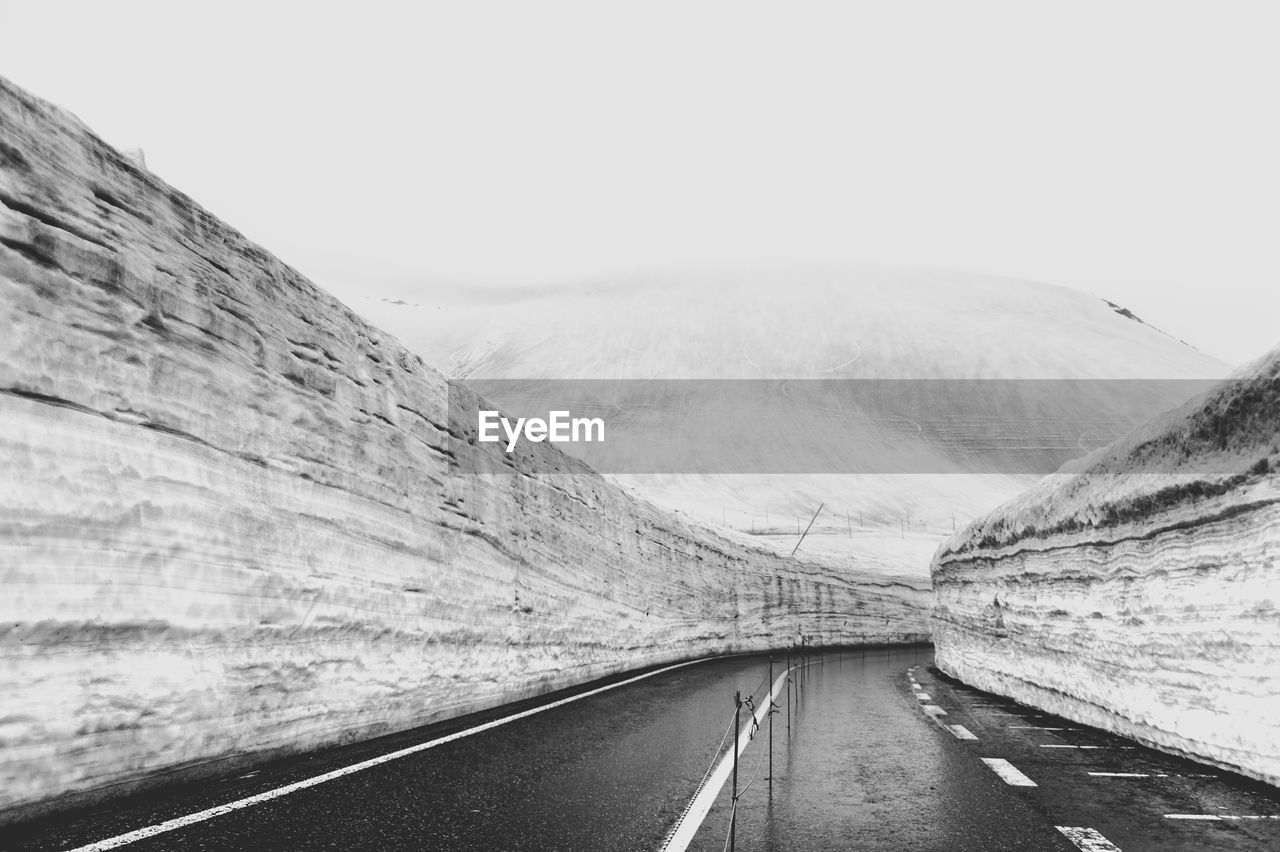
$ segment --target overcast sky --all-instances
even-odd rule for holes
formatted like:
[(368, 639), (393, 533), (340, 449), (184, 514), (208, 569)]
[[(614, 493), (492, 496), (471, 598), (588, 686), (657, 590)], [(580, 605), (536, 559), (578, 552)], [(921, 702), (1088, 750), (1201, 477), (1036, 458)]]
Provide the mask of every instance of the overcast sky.
[(0, 2), (0, 74), (75, 113), (117, 147), (143, 147), (153, 171), (358, 308), (360, 294), (472, 281), (545, 281), (647, 266), (762, 258), (840, 260), (961, 268), (1054, 282), (1098, 293), (1230, 363), (1253, 358), (1280, 342), (1280, 3), (1199, 3), (998, 3), (494, 2), (297, 4), (269, 3)]

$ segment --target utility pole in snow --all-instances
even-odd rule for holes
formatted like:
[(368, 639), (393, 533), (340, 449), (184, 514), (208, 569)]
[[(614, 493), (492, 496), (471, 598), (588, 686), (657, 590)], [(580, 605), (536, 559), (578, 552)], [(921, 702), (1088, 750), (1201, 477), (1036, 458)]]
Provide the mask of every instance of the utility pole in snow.
[[(805, 529), (792, 552), (791, 556), (794, 556), (806, 536), (816, 520), (825, 503), (822, 503), (815, 512), (813, 517)], [(797, 530), (799, 525), (799, 518), (797, 518)]]

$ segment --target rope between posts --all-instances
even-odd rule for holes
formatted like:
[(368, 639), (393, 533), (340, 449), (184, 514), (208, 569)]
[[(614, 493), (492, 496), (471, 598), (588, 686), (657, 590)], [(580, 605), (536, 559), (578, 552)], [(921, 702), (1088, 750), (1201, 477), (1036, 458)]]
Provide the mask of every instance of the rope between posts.
[(735, 726), (735, 717), (731, 716), (727, 727), (707, 769), (695, 789), (693, 797), (687, 802), (684, 809), (666, 836), (660, 849), (665, 850), (673, 837), (687, 816), (690, 809), (705, 786), (718, 763), (728, 736)]
[(732, 833), (736, 818), (737, 801), (736, 799), (732, 802), (730, 817), (730, 829), (726, 833), (724, 845), (722, 848), (722, 852), (727, 852), (729, 846)]
[(738, 793), (738, 799), (741, 799), (749, 789), (756, 778), (763, 761), (763, 756), (766, 750), (764, 749), (757, 749), (758, 752), (757, 763), (751, 777), (746, 784)]
[[(673, 838), (677, 836), (691, 809), (706, 786), (720, 761), (729, 733), (734, 730), (739, 719), (737, 713), (744, 706), (749, 710), (751, 720), (747, 734), (747, 743), (753, 741), (756, 733), (760, 732), (762, 726), (757, 716), (762, 708), (757, 707), (755, 699), (762, 686), (770, 683), (770, 690), (767, 694), (768, 703), (767, 718), (782, 710), (774, 699), (768, 672), (751, 694), (744, 699), (739, 691), (738, 696), (739, 702), (715, 752), (711, 762), (697, 786), (694, 794), (665, 837), (659, 850), (667, 850)], [(725, 839), (724, 849), (729, 850), (736, 823), (736, 815), (740, 799), (749, 791), (759, 775), (767, 749), (758, 749), (756, 765), (746, 784), (731, 797), (728, 832)], [(795, 670), (803, 668), (803, 664), (788, 666), (782, 678), (787, 685), (795, 682), (792, 676)], [(735, 753), (733, 759), (736, 765), (740, 755)]]
[[(748, 791), (758, 776), (763, 760), (766, 749), (757, 749), (757, 762), (747, 783), (731, 797), (731, 808), (729, 816), (729, 826), (726, 834), (722, 852), (727, 852), (736, 826), (736, 814), (740, 800)], [(747, 736), (749, 742), (753, 741), (755, 734), (761, 729), (756, 714), (754, 698), (760, 687), (758, 686), (752, 694), (742, 701), (742, 705), (746, 705), (751, 713), (751, 728)], [(769, 716), (774, 712), (775, 703), (771, 692), (767, 695), (770, 705)], [(763, 682), (769, 681), (767, 673)], [(789, 670), (785, 677), (790, 678)]]
[(695, 796), (705, 785), (718, 762), (729, 734), (733, 729), (735, 723), (735, 719), (731, 718), (723, 736), (703, 777), (695, 791)]

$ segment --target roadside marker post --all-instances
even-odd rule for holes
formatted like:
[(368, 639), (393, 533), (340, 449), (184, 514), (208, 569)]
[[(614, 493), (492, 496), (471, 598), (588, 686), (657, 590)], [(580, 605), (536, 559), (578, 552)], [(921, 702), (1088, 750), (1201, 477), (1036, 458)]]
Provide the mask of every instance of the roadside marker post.
[(729, 841), (729, 852), (734, 852), (736, 843), (736, 806), (738, 798), (738, 764), (740, 717), (740, 710), (742, 705), (741, 692), (737, 691), (735, 696), (734, 747), (734, 756), (732, 780), (732, 796), (731, 819)]
[[(769, 788), (772, 789), (773, 773), (773, 717), (776, 711), (771, 695), (767, 695), (770, 705), (768, 714), (769, 722), (769, 767), (767, 779)], [(773, 658), (770, 654), (769, 667), (769, 683), (773, 684)]]

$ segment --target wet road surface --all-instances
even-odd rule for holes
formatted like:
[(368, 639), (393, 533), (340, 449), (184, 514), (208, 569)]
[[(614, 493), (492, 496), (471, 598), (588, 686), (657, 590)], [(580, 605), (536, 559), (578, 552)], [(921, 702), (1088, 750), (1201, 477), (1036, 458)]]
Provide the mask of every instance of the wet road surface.
[[(1280, 815), (1277, 793), (1193, 764), (1139, 748), (1091, 730), (1046, 731), (1045, 716), (948, 681), (930, 669), (931, 647), (829, 651), (793, 675), (792, 703), (783, 696), (773, 720), (773, 784), (769, 784), (767, 724), (744, 750), (740, 763), (736, 850), (904, 850), (972, 852), (1077, 850), (1280, 849), (1280, 821), (1174, 820), (1163, 814)], [(768, 691), (768, 657), (739, 657), (702, 663), (659, 674), (271, 799), (121, 846), (134, 851), (170, 849), (657, 850), (664, 843), (730, 735), (735, 691), (761, 702)], [(545, 698), (396, 736), (264, 765), (259, 770), (117, 800), (107, 805), (0, 831), (0, 849), (72, 849), (288, 785), (546, 703)], [(690, 850), (723, 849), (731, 801), (727, 784), (691, 841)], [(1007, 761), (1037, 786), (1010, 786), (983, 758)], [(1094, 830), (1114, 847), (1096, 846), (1088, 833), (1070, 837), (1057, 826)], [(1152, 775), (1139, 779), (1087, 774), (1111, 767)], [(1109, 749), (1040, 748), (1041, 743), (1096, 744)], [(949, 725), (960, 725), (973, 739), (960, 739)]]
[[(876, 652), (824, 655), (799, 676), (803, 685), (789, 738), (775, 715), (775, 781), (772, 791), (758, 782), (739, 801), (735, 849), (801, 852), (836, 850), (914, 850), (929, 852), (1074, 849), (1030, 805), (1017, 799), (981, 762), (969, 755), (921, 713), (907, 686), (906, 667), (932, 662), (932, 649), (919, 656)], [(711, 852), (722, 850), (728, 826), (729, 795), (722, 795), (690, 849)], [(740, 761), (749, 771), (756, 757), (749, 750)]]
[(1002, 760), (1036, 786), (1007, 786), (1008, 790), (1052, 825), (1088, 829), (1109, 845), (1076, 845), (1091, 852), (1169, 852), (1177, 849), (1198, 852), (1277, 852), (1280, 848), (1280, 790), (1237, 775), (1136, 745), (1132, 741), (1072, 722), (966, 686), (926, 666), (918, 666), (907, 678), (916, 682), (921, 715), (936, 721), (939, 731), (956, 737), (956, 744), (976, 760)]

